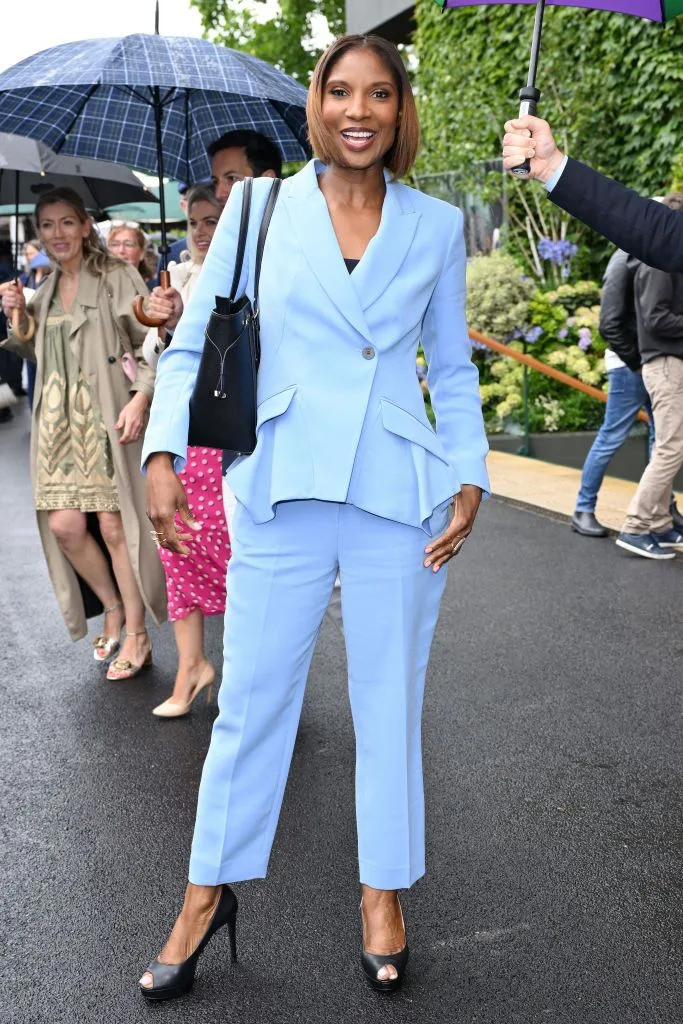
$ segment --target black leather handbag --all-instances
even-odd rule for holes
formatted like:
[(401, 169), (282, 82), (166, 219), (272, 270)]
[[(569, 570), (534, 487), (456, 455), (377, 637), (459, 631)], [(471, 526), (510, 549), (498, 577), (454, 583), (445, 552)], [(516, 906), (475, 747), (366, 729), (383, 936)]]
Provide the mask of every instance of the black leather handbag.
[(206, 329), (203, 351), (190, 403), (189, 445), (221, 449), (240, 455), (252, 454), (256, 445), (257, 394), (257, 375), (260, 358), (259, 317), (259, 280), (267, 233), (281, 184), (280, 179), (274, 179), (264, 211), (257, 243), (253, 306), (247, 295), (237, 298), (247, 242), (253, 186), (252, 178), (245, 178), (244, 190), (234, 276), (229, 298), (218, 296)]

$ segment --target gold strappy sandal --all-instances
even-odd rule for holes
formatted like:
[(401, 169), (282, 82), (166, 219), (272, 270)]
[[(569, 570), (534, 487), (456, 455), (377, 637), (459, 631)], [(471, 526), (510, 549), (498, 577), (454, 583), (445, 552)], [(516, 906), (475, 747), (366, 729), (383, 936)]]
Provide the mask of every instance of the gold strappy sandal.
[[(104, 662), (108, 660), (116, 654), (120, 648), (120, 629), (119, 636), (110, 636), (105, 633), (99, 635), (93, 640), (94, 654), (95, 661), (100, 662)], [(104, 609), (104, 616), (117, 610), (123, 608), (122, 603), (119, 601), (112, 606)], [(125, 617), (122, 622), (122, 627), (125, 623)]]
[[(152, 666), (152, 653), (151, 648), (147, 653), (142, 663), (137, 664), (127, 659), (117, 659), (111, 663), (107, 673), (107, 679), (111, 681), (124, 681), (132, 678), (144, 669), (148, 668)], [(147, 629), (141, 631), (133, 632), (126, 631), (126, 636), (134, 636), (147, 635)]]

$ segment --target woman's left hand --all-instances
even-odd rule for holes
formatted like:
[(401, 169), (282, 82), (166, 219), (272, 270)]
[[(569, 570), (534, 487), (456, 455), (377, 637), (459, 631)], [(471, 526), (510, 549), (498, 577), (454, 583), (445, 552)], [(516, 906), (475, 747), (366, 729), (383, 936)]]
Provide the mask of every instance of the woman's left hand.
[(461, 491), (454, 497), (454, 515), (446, 531), (438, 538), (430, 543), (425, 550), (427, 557), (424, 563), (425, 567), (432, 567), (433, 572), (437, 572), (444, 565), (459, 553), (463, 543), (470, 534), (482, 499), (482, 489), (475, 485), (467, 484), (462, 486)]
[(149, 408), (149, 399), (141, 392), (137, 392), (122, 410), (114, 428), (122, 431), (119, 441), (121, 445), (133, 443), (139, 439), (145, 427)]

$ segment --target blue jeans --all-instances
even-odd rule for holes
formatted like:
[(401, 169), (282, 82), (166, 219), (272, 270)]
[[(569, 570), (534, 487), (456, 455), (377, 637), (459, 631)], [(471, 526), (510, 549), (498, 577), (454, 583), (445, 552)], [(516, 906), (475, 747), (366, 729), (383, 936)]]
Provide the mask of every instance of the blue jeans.
[(604, 421), (586, 458), (582, 472), (581, 485), (576, 504), (576, 512), (594, 512), (600, 488), (609, 463), (615, 453), (625, 442), (633, 425), (638, 411), (643, 407), (649, 418), (649, 431), (648, 446), (650, 451), (654, 438), (650, 400), (641, 375), (624, 366), (608, 372), (609, 388)]

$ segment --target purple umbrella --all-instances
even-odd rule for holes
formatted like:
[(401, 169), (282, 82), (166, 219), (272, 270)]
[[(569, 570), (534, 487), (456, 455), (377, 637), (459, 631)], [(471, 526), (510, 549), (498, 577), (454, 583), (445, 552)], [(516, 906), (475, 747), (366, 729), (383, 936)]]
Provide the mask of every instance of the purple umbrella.
[[(566, 6), (605, 10), (635, 16), (662, 23), (669, 21), (683, 13), (683, 0), (434, 0), (443, 9), (504, 2), (509, 3), (536, 3), (536, 10), (527, 83), (520, 91), (520, 117), (527, 115), (535, 115), (541, 92), (536, 88), (536, 78), (545, 6)], [(526, 177), (531, 169), (529, 160), (512, 169), (512, 173), (521, 177)]]

